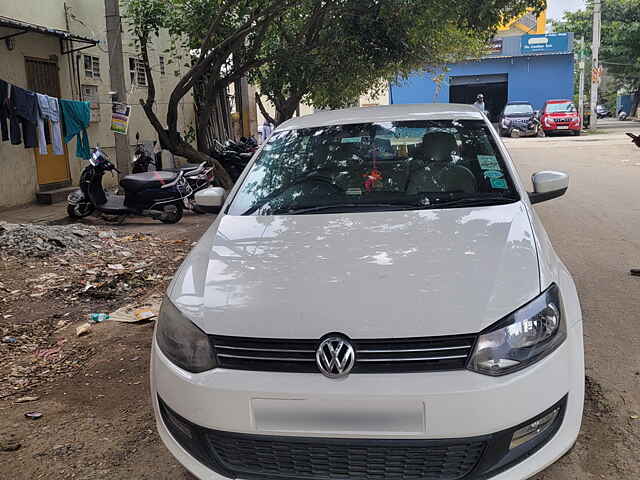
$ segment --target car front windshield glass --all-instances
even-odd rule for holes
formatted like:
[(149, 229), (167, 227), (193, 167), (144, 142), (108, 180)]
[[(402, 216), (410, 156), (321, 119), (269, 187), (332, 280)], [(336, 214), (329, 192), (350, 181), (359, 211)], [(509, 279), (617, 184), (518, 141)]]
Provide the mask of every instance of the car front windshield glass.
[(227, 212), (231, 215), (264, 215), (330, 213), (362, 211), (434, 209), (503, 204), (518, 201), (519, 197), (493, 136), (485, 122), (477, 120), (445, 120), (441, 121), (409, 121), (339, 125), (275, 132), (244, 179)]
[(576, 108), (574, 104), (570, 102), (566, 102), (564, 103), (553, 103), (547, 104), (546, 113), (576, 113)]
[(507, 115), (514, 115), (518, 114), (527, 115), (533, 114), (533, 109), (531, 105), (525, 104), (518, 104), (514, 105), (508, 105), (505, 107), (504, 114)]

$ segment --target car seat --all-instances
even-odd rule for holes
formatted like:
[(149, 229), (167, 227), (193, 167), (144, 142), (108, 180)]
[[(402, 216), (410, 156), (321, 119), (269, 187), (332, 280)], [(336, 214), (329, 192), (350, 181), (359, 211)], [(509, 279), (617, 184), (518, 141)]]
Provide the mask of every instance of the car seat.
[(453, 163), (452, 154), (458, 150), (458, 145), (453, 134), (441, 131), (435, 131), (424, 134), (422, 141), (422, 148), (411, 163), (410, 167), (411, 171), (406, 190), (407, 194), (417, 194), (425, 192), (451, 192), (472, 193), (477, 192), (477, 181), (475, 176), (467, 167)]

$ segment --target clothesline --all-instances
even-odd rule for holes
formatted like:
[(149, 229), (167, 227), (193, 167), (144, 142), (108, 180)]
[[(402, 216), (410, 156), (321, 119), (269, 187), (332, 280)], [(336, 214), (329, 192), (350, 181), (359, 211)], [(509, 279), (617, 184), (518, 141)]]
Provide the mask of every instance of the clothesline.
[[(4, 80), (0, 79), (0, 128), (3, 141), (11, 141), (12, 145), (24, 144), (24, 148), (35, 148), (37, 143), (41, 155), (46, 155), (48, 151), (47, 144), (53, 142), (53, 154), (58, 155), (64, 154), (62, 139), (66, 143), (77, 137), (76, 156), (86, 159), (90, 158), (90, 150), (87, 130), (91, 117), (90, 102), (60, 99), (21, 88)], [(51, 135), (47, 140), (47, 133)], [(64, 130), (64, 138), (61, 131)]]

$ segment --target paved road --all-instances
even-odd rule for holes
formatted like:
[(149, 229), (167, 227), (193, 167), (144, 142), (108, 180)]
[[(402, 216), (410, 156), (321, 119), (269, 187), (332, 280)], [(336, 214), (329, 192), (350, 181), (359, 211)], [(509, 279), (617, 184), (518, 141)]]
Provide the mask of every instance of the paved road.
[[(564, 170), (571, 175), (571, 186), (566, 196), (536, 207), (558, 253), (574, 275), (581, 298), (584, 316), (587, 377), (587, 399), (582, 432), (576, 450), (539, 476), (535, 480), (601, 479), (625, 479), (640, 478), (639, 458), (640, 420), (634, 418), (640, 411), (640, 306), (639, 302), (640, 278), (629, 276), (629, 267), (640, 267), (640, 150), (633, 146), (618, 125), (611, 129), (600, 134), (571, 137), (508, 139), (506, 143), (523, 179), (529, 179), (533, 172), (546, 169)], [(628, 127), (640, 130), (640, 125), (628, 123)]]

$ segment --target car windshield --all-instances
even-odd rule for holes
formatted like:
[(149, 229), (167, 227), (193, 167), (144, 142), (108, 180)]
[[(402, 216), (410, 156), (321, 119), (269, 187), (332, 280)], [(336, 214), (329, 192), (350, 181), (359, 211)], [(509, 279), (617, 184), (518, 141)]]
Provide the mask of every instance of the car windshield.
[(577, 111), (575, 105), (571, 102), (564, 102), (562, 103), (551, 103), (547, 104), (545, 111), (547, 113), (574, 113)]
[(475, 205), (493, 205), (518, 201), (519, 197), (489, 128), (483, 121), (469, 120), (447, 121), (409, 121), (339, 125), (275, 132), (247, 174), (228, 210), (229, 215), (268, 215), (390, 210), (411, 210), (433, 208), (451, 208)]
[(505, 108), (504, 113), (506, 115), (515, 115), (519, 114), (526, 115), (531, 115), (534, 111), (532, 106), (528, 104), (515, 104), (511, 105), (507, 105)]

